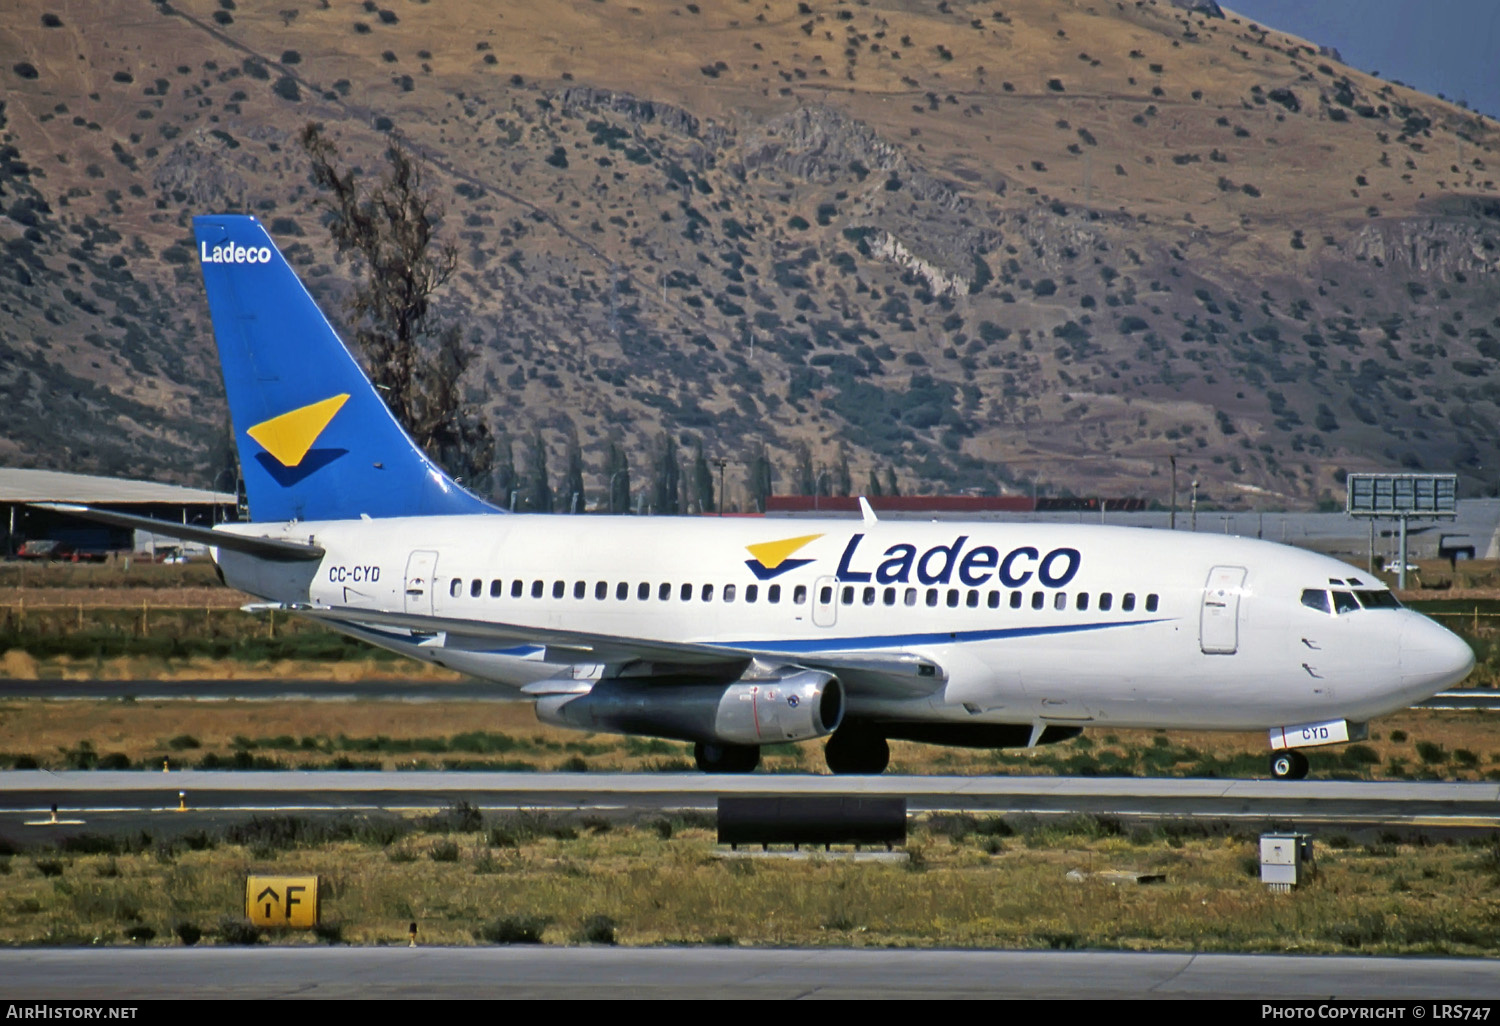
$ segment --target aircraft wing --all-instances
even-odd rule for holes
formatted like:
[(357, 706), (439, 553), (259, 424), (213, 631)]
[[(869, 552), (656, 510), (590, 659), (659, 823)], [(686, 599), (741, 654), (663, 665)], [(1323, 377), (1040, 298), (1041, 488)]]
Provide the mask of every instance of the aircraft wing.
[(274, 561), (286, 562), (319, 560), (326, 554), (321, 546), (275, 538), (232, 533), (202, 526), (182, 524), (71, 503), (29, 503), (35, 507), (121, 527), (145, 531), (239, 552)]
[(537, 627), (458, 618), (371, 610), (357, 607), (292, 605), (287, 610), (323, 621), (447, 634), (450, 644), (458, 638), (491, 643), (545, 645), (549, 662), (578, 662), (616, 664), (657, 663), (669, 668), (679, 678), (684, 667), (709, 667), (757, 659), (826, 670), (837, 675), (850, 694), (889, 698), (926, 697), (942, 687), (948, 675), (929, 658), (900, 650), (796, 652), (778, 650), (774, 642), (735, 643), (678, 642), (609, 635), (562, 628)]

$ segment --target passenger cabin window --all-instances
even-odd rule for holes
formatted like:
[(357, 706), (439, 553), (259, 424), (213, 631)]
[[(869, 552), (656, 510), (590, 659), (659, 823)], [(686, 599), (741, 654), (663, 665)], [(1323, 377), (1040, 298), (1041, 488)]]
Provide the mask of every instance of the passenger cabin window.
[(876, 588), (868, 586), (863, 589), (862, 596), (862, 601), (864, 605), (874, 605), (876, 598)]
[(573, 590), (573, 597), (576, 599), (584, 599), (587, 589), (585, 581), (576, 581)]
[(483, 582), (479, 579), (472, 579), (470, 587), (470, 593), (471, 597), (477, 598), (481, 596), (483, 591)]
[(1059, 591), (1054, 598), (1054, 609), (1058, 611), (1064, 611), (1067, 607), (1066, 593)]
[(511, 598), (518, 598), (522, 597), (524, 592), (524, 581), (517, 579), (511, 583)]
[(832, 602), (833, 588), (826, 585), (820, 588), (818, 602), (821, 604), (826, 605)]
[(894, 606), (896, 602), (896, 589), (893, 587), (885, 587), (882, 597), (884, 606)]
[(1098, 607), (1100, 611), (1110, 611), (1113, 604), (1113, 598), (1111, 593), (1102, 593), (1099, 598)]
[(531, 593), (532, 598), (542, 598), (544, 590), (544, 582), (540, 580), (534, 580), (532, 584)]
[(658, 594), (658, 600), (665, 601), (670, 599), (671, 593), (671, 585), (668, 583), (663, 583), (659, 585)]
[(1127, 593), (1121, 597), (1121, 610), (1126, 612), (1133, 611), (1135, 607), (1135, 595), (1132, 593)]
[(688, 583), (681, 584), (680, 593), (680, 601), (688, 601), (692, 599), (693, 586)]
[(627, 599), (629, 595), (629, 586), (627, 582), (619, 582), (616, 586), (615, 595), (616, 601), (622, 601)]
[(733, 583), (723, 586), (722, 593), (723, 602), (730, 603), (735, 602), (736, 592), (736, 587)]
[(594, 594), (596, 600), (603, 600), (607, 598), (609, 589), (607, 582), (600, 581), (595, 584)]
[[(806, 602), (807, 598), (808, 590), (805, 585), (797, 585), (794, 590), (793, 595), (793, 604), (800, 606)], [(772, 586), (773, 595), (772, 600), (774, 602), (778, 600), (773, 596), (779, 586)]]
[(1023, 602), (1023, 596), (1021, 592), (1017, 591), (1010, 592), (1009, 605), (1011, 609), (1021, 609)]
[(1079, 611), (1086, 611), (1089, 607), (1089, 595), (1086, 593), (1078, 593), (1076, 597), (1076, 609)]
[(758, 596), (758, 585), (752, 584), (746, 586), (743, 600), (747, 603), (756, 603)]
[(1000, 592), (997, 590), (990, 590), (987, 595), (987, 604), (989, 609), (997, 609), (1000, 605)]
[(701, 588), (700, 597), (702, 602), (708, 602), (712, 600), (715, 587), (711, 584), (704, 584)]
[(918, 598), (918, 590), (910, 587), (905, 590), (903, 598), (903, 602), (905, 606), (912, 607), (916, 606)]
[(646, 582), (640, 582), (637, 587), (637, 599), (641, 601), (649, 600), (651, 592), (650, 584)]
[(497, 579), (491, 581), (489, 595), (493, 598), (501, 597), (503, 592), (503, 582)]
[(969, 608), (977, 608), (979, 605), (979, 592), (976, 590), (968, 590), (966, 597), (966, 606)]
[(778, 584), (771, 584), (767, 590), (767, 601), (771, 604), (779, 604), (781, 597), (781, 586)]
[(450, 595), (455, 598), (461, 596), (463, 583), (461, 579), (455, 578), (451, 581), (450, 588)]
[(1040, 610), (1044, 608), (1045, 598), (1044, 592), (1037, 591), (1032, 594), (1031, 604), (1031, 608), (1035, 610)]
[(1328, 593), (1320, 589), (1304, 589), (1301, 594), (1301, 605), (1323, 613), (1330, 613)]
[(842, 604), (847, 606), (854, 604), (854, 588), (851, 586), (844, 586), (842, 597)]
[(1145, 601), (1145, 608), (1147, 612), (1156, 612), (1159, 604), (1159, 597), (1155, 594), (1149, 594)]
[(959, 605), (960, 597), (960, 593), (958, 589), (949, 589), (946, 598), (946, 603), (949, 608), (955, 608)]

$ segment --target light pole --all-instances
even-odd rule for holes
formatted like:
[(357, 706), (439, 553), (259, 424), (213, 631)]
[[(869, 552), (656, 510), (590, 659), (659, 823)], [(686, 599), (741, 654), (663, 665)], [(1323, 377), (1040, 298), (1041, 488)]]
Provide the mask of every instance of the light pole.
[(724, 489), (724, 485), (725, 469), (729, 460), (722, 456), (717, 458), (713, 461), (719, 470), (719, 489), (717, 505), (717, 515), (722, 517), (726, 499)]
[(1171, 468), (1171, 508), (1169, 528), (1175, 530), (1178, 497), (1177, 482), (1177, 456), (1173, 454), (1169, 457)]
[(1192, 532), (1196, 532), (1198, 489), (1199, 483), (1197, 479), (1191, 480), (1191, 528)]
[[(614, 489), (616, 480), (620, 474), (628, 472), (628, 468), (620, 468), (611, 474), (608, 487), (609, 491), (609, 512), (613, 515), (616, 511), (615, 494)], [(625, 504), (625, 511), (628, 515), (629, 509), (629, 496), (627, 495)]]

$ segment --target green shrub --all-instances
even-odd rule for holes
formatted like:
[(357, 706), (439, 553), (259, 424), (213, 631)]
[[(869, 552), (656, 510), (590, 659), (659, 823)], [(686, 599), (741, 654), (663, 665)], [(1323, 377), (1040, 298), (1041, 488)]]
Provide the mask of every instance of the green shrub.
[(551, 920), (547, 917), (528, 915), (507, 915), (498, 918), (480, 927), (475, 933), (477, 938), (493, 944), (542, 944), (542, 934)]
[(443, 812), (424, 818), (421, 822), (422, 829), (429, 833), (473, 833), (483, 830), (484, 824), (482, 813), (467, 801), (460, 799), (449, 805)]
[(227, 944), (245, 946), (258, 945), (262, 939), (262, 931), (244, 917), (224, 916), (220, 921), (216, 932), (219, 939)]
[(614, 946), (617, 942), (616, 933), (618, 924), (608, 915), (597, 914), (588, 917), (583, 920), (577, 939), (582, 943), (604, 944)]

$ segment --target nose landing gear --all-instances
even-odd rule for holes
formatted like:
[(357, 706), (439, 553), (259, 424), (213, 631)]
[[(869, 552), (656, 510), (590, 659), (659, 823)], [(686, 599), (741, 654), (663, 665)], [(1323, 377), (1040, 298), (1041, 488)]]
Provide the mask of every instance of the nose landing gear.
[(1309, 769), (1308, 758), (1298, 750), (1273, 751), (1270, 758), (1270, 773), (1273, 778), (1279, 780), (1300, 780), (1305, 778)]

